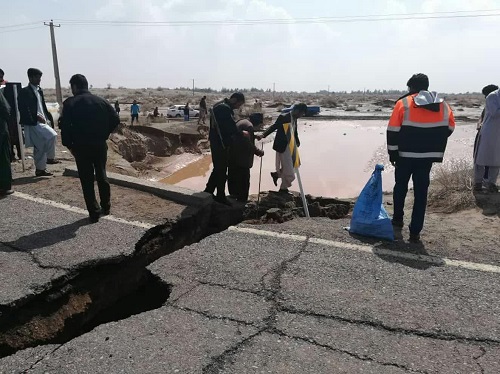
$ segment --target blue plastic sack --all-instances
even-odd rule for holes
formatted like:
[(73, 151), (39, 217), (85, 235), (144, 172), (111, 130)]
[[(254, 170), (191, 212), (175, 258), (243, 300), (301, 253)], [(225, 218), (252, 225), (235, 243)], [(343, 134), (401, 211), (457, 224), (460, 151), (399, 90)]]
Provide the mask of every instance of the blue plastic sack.
[(382, 177), (381, 173), (384, 169), (383, 165), (377, 164), (373, 173), (370, 179), (365, 186), (360, 194), (354, 207), (349, 232), (365, 236), (380, 238), (393, 241), (394, 239), (394, 234), (391, 221), (382, 203)]

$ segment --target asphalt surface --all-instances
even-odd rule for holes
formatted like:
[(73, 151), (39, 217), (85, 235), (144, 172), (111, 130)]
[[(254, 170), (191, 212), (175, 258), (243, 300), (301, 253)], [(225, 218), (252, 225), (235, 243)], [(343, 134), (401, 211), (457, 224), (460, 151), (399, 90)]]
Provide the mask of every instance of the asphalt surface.
[(116, 261), (134, 252), (136, 244), (147, 229), (123, 222), (112, 221), (113, 217), (102, 219), (97, 224), (89, 224), (87, 213), (80, 209), (64, 209), (12, 195), (0, 200), (0, 281), (2, 285), (0, 293), (0, 307), (5, 307), (22, 302), (50, 288), (53, 283), (80, 268)]
[[(323, 221), (298, 220), (286, 225), (273, 225), (275, 233), (264, 227), (239, 227), (214, 235), (154, 262), (147, 268), (158, 278), (172, 287), (169, 299), (162, 307), (100, 326), (66, 343), (30, 348), (0, 360), (0, 372), (57, 373), (499, 373), (500, 362), (500, 266), (478, 262), (454, 261), (393, 248), (380, 252), (371, 243), (364, 243), (346, 235), (342, 242), (342, 230), (332, 236), (332, 226)], [(0, 235), (9, 237), (7, 241), (21, 243), (39, 256), (43, 248), (34, 248), (33, 240), (24, 240), (38, 230), (50, 230), (58, 221), (42, 209), (39, 214), (47, 215), (45, 226), (33, 217), (17, 235), (11, 234), (2, 220)], [(62, 231), (68, 243), (85, 235), (84, 225)], [(52, 256), (42, 256), (38, 261), (51, 266), (64, 264), (53, 250)], [(44, 267), (30, 275), (42, 280), (52, 275)], [(113, 237), (105, 237), (113, 248)], [(108, 230), (105, 222), (99, 232)], [(77, 255), (85, 258), (85, 249)], [(30, 258), (19, 258), (21, 264)]]

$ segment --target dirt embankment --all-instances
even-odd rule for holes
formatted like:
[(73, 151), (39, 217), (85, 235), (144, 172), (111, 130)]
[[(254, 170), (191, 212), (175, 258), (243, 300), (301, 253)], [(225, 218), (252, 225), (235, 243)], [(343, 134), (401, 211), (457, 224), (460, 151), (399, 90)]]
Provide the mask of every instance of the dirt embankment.
[(168, 132), (149, 126), (136, 126), (132, 127), (120, 124), (118, 128), (110, 137), (110, 151), (115, 154), (111, 158), (116, 160), (122, 157), (125, 162), (118, 162), (114, 163), (115, 168), (130, 172), (127, 174), (140, 175), (148, 171), (159, 171), (168, 161), (172, 156), (187, 153), (199, 154), (208, 149), (208, 141), (204, 132), (192, 133), (188, 134), (182, 133), (177, 134)]

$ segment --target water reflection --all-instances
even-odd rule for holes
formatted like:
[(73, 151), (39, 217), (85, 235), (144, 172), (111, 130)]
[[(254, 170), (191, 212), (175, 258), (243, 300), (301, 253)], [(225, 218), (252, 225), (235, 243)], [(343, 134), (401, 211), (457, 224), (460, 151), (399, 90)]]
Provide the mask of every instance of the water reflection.
[[(387, 191), (392, 190), (394, 177), (394, 169), (388, 162), (386, 147), (386, 121), (378, 120), (350, 121), (323, 121), (305, 120), (299, 122), (299, 135), (301, 142), (300, 153), (302, 164), (300, 171), (305, 192), (317, 196), (346, 197), (353, 197), (357, 196), (369, 178), (374, 166), (378, 163), (384, 164), (386, 169), (383, 173), (383, 188)], [(162, 182), (177, 185), (195, 190), (203, 190), (212, 169), (210, 154), (202, 158), (166, 178)], [(446, 158), (462, 158), (472, 153), (473, 140), (475, 133), (475, 125), (460, 125), (456, 130), (449, 142)], [(265, 155), (262, 160), (262, 173), (261, 190), (276, 190), (269, 173), (274, 170), (275, 160), (275, 153), (272, 149), (272, 140), (267, 138), (264, 147)], [(256, 156), (254, 166), (251, 171), (251, 194), (257, 193), (258, 187), (260, 159)], [(295, 180), (291, 190), (299, 190)]]

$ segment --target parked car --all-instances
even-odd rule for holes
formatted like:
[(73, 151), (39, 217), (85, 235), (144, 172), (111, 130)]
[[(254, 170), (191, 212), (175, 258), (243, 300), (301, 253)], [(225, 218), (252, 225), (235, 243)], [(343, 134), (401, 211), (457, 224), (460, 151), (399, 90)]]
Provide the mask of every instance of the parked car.
[[(184, 117), (184, 111), (185, 105), (174, 105), (167, 109), (167, 117), (170, 118), (179, 118)], [(194, 109), (190, 107), (190, 117), (198, 117), (199, 115), (199, 111)]]
[[(309, 117), (316, 115), (320, 113), (320, 106), (312, 106), (308, 105), (307, 108), (306, 116)], [(284, 108), (282, 111), (282, 113), (286, 113), (290, 112), (292, 107), (287, 107), (289, 108)]]

